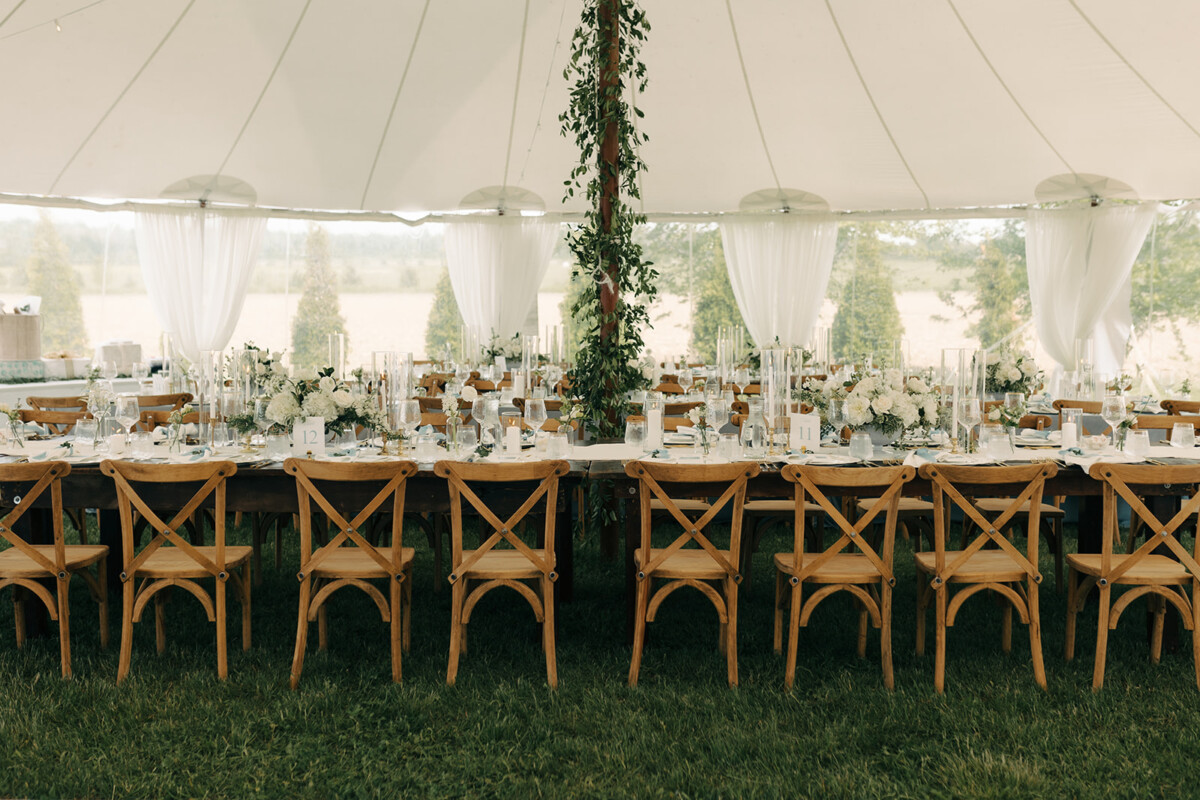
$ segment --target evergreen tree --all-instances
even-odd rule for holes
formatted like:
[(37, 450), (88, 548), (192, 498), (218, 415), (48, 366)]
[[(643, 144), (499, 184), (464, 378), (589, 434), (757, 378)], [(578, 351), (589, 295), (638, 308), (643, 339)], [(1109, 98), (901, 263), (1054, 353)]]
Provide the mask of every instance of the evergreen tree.
[[(989, 241), (984, 243), (974, 266), (973, 285), (976, 290), (975, 301), (971, 309), (980, 315), (967, 329), (967, 335), (976, 337), (984, 348), (990, 347), (1003, 339), (1018, 328), (1022, 320), (1022, 307), (1021, 300), (1023, 289), (1026, 296), (1028, 289), (1024, 270), (996, 243)], [(1025, 307), (1027, 317), (1027, 303)]]
[(850, 237), (842, 251), (852, 260), (851, 271), (841, 288), (838, 308), (832, 325), (831, 338), (833, 357), (856, 361), (866, 354), (890, 355), (893, 342), (901, 338), (903, 329), (895, 299), (892, 277), (882, 261), (882, 248), (877, 228), (869, 224), (861, 226), (843, 226), (840, 234)]
[(68, 262), (67, 250), (50, 218), (44, 212), (36, 225), (31, 254), (26, 266), (26, 282), (29, 293), (42, 297), (40, 312), (42, 319), (42, 348), (44, 353), (68, 352), (74, 354), (85, 354), (87, 349), (87, 336), (83, 319), (78, 278), (76, 272)]
[(706, 363), (713, 364), (717, 359), (716, 346), (719, 328), (723, 326), (744, 326), (743, 319), (736, 302), (729, 277), (719, 230), (714, 229), (697, 233), (693, 243), (693, 259), (695, 271), (695, 309), (692, 321), (691, 351)]
[(301, 293), (292, 327), (292, 364), (309, 367), (328, 365), (329, 360), (329, 334), (345, 332), (345, 323), (340, 311), (337, 278), (331, 264), (328, 233), (321, 227), (313, 224), (309, 229), (305, 247), (305, 267)]
[[(432, 359), (441, 358), (447, 343), (456, 351), (460, 342), (462, 319), (453, 290), (447, 266), (443, 266), (434, 294), (434, 298), (428, 319), (425, 338), (426, 346), (426, 357)], [(488, 334), (484, 333), (483, 338), (485, 341)]]

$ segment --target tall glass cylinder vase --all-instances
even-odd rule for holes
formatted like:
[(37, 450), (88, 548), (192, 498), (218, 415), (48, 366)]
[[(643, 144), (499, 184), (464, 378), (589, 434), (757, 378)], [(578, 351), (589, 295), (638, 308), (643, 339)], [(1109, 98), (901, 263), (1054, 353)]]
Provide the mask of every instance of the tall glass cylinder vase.
[(537, 335), (527, 335), (522, 337), (522, 355), (521, 368), (523, 397), (528, 398), (532, 397), (532, 389), (538, 363), (539, 341)]
[(333, 377), (340, 381), (345, 380), (346, 338), (343, 333), (329, 333), (328, 338), (328, 365), (333, 368)]
[(789, 390), (788, 365), (787, 350), (783, 348), (768, 348), (760, 351), (761, 383), (764, 417), (768, 431), (768, 450), (773, 454), (776, 435), (783, 432), (783, 419), (786, 419)]
[(199, 435), (201, 442), (212, 445), (213, 422), (220, 417), (220, 400), (224, 385), (224, 359), (222, 351), (201, 351), (197, 373), (197, 399), (199, 406)]

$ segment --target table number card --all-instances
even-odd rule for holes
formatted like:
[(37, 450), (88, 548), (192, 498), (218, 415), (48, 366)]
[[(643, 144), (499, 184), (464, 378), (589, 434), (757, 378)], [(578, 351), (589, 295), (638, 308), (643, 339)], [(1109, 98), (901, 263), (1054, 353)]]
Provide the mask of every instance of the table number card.
[(793, 451), (800, 452), (805, 450), (812, 451), (820, 445), (820, 419), (819, 414), (809, 414), (790, 414), (789, 448)]
[(315, 457), (325, 457), (325, 425), (322, 417), (307, 417), (304, 421), (295, 423), (293, 427), (293, 453), (295, 457), (300, 458), (306, 457), (309, 452)]
[(507, 366), (506, 357), (502, 355), (498, 355), (494, 357), (494, 363), (496, 368), (499, 372), (500, 377), (496, 379), (497, 383), (503, 379), (503, 375), (507, 370)]

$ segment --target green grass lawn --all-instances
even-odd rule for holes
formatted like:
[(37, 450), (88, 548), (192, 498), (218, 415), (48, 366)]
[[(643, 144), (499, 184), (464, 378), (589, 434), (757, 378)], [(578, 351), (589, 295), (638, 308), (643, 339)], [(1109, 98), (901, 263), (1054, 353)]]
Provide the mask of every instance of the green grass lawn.
[(157, 657), (150, 613), (136, 631), (131, 678), (116, 687), (120, 602), (113, 603), (113, 644), (100, 651), (94, 609), (80, 584), (72, 599), (75, 680), (60, 681), (55, 638), (36, 639), (18, 653), (13, 644), (11, 603), (0, 605), (0, 797), (359, 797), (647, 797), (1175, 797), (1195, 795), (1200, 709), (1186, 630), (1178, 651), (1150, 666), (1141, 607), (1132, 608), (1111, 640), (1106, 689), (1097, 696), (1090, 690), (1095, 605), (1082, 615), (1077, 661), (1062, 661), (1064, 597), (1054, 594), (1051, 561), (1042, 603), (1049, 693), (1035, 686), (1024, 627), (1015, 625), (1013, 653), (999, 651), (999, 608), (984, 596), (970, 600), (949, 638), (947, 693), (939, 697), (933, 689), (932, 658), (914, 656), (914, 573), (907, 543), (897, 545), (898, 585), (895, 618), (896, 691), (882, 688), (875, 632), (863, 661), (854, 655), (855, 622), (848, 599), (833, 598), (820, 608), (801, 642), (796, 689), (783, 691), (783, 659), (772, 653), (770, 552), (785, 545), (781, 532), (767, 537), (740, 605), (740, 689), (727, 689), (713, 610), (696, 592), (673, 594), (651, 630), (638, 689), (625, 686), (629, 655), (624, 636), (622, 565), (602, 559), (594, 540), (578, 545), (576, 600), (559, 608), (559, 691), (548, 690), (535, 626), (527, 605), (510, 592), (495, 591), (478, 607), (456, 687), (445, 687), (450, 592), (433, 593), (432, 558), (422, 536), (411, 530), (408, 540), (418, 546), (412, 653), (405, 658), (403, 685), (390, 684), (385, 627), (367, 597), (347, 591), (330, 606), (331, 642), (328, 653), (309, 652), (300, 691), (287, 690), (297, 601), (295, 546), (254, 592), (254, 648), (243, 654), (236, 605), (230, 605), (230, 680), (216, 680), (214, 632), (193, 599), (178, 591), (168, 606), (168, 652)]

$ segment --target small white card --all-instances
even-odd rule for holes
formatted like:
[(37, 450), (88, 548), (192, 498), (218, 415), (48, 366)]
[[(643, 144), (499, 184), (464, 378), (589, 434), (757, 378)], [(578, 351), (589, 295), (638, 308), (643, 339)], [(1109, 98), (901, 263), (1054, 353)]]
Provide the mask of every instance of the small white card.
[(313, 457), (325, 457), (325, 425), (322, 417), (307, 417), (304, 421), (293, 423), (293, 454), (298, 458), (305, 458), (310, 452)]
[(790, 414), (789, 448), (794, 451), (799, 452), (806, 449), (810, 451), (814, 450), (820, 445), (820, 419), (819, 414)]

